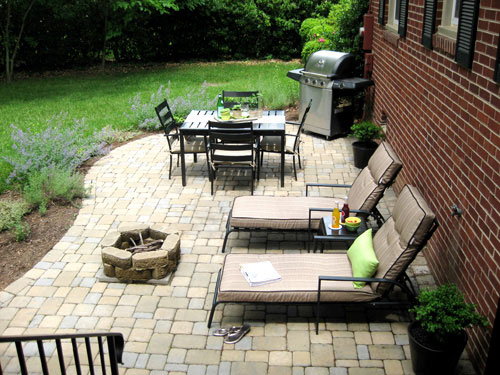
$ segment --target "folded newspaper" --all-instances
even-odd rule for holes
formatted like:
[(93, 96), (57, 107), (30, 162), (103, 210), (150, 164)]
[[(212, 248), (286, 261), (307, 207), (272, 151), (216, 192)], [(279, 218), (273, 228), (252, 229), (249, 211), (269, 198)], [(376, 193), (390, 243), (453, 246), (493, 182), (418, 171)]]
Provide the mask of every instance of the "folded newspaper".
[(262, 261), (264, 262), (249, 263), (240, 265), (241, 272), (251, 287), (252, 286), (258, 286), (274, 282), (277, 282), (281, 280), (281, 276), (274, 268), (270, 261)]

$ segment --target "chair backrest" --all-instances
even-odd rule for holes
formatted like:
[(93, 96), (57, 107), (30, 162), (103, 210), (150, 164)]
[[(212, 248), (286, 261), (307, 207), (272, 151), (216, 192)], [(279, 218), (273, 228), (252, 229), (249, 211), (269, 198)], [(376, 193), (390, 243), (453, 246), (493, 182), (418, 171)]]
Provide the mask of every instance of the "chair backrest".
[[(14, 343), (17, 354), (19, 367), (16, 372), (24, 375), (29, 373), (42, 371), (43, 374), (49, 374), (49, 369), (51, 360), (47, 355), (51, 356), (55, 346), (57, 354), (60, 374), (66, 373), (66, 366), (70, 365), (74, 366), (77, 373), (82, 373), (81, 362), (91, 373), (95, 373), (94, 366), (102, 369), (95, 372), (104, 374), (107, 366), (112, 375), (119, 375), (118, 363), (122, 363), (122, 357), (124, 346), (124, 339), (122, 333), (85, 333), (63, 334), (30, 335), (16, 336), (0, 336), (0, 343)], [(35, 342), (38, 349), (37, 361), (32, 362), (25, 357), (32, 357), (36, 353), (35, 348)], [(107, 344), (107, 351), (105, 351), (103, 343), (105, 337)], [(99, 355), (100, 366), (93, 361), (97, 361), (97, 352)], [(28, 367), (30, 363), (37, 364), (30, 370)], [(80, 360), (80, 354), (86, 354), (86, 358)], [(14, 361), (10, 361), (9, 366), (15, 366)], [(29, 343), (25, 345), (27, 350), (23, 350), (23, 343)], [(54, 366), (50, 373), (57, 372)], [(6, 355), (4, 359), (6, 364), (8, 359)], [(2, 367), (0, 363), (0, 374), (2, 374)], [(105, 361), (106, 353), (109, 360)], [(69, 361), (66, 364), (65, 359)], [(85, 346), (83, 349), (83, 342)], [(41, 369), (37, 366), (40, 365)]]
[[(247, 99), (246, 101), (248, 101), (248, 99), (253, 97), (258, 98), (259, 91), (229, 91), (223, 90), (222, 97), (222, 99), (224, 103), (224, 108), (230, 108), (234, 106), (235, 104), (239, 104), (243, 102), (245, 102), (245, 98)], [(237, 100), (237, 99), (241, 99), (242, 100)]]
[(253, 122), (243, 122), (235, 124), (222, 123), (209, 121), (209, 134), (208, 145), (210, 158), (212, 163), (254, 162), (255, 137), (253, 131)]
[(308, 113), (312, 105), (312, 99), (310, 99), (310, 101), (303, 114), (297, 133), (294, 143), (293, 149), (295, 153), (297, 151), (300, 144), (300, 136), (303, 131), (304, 126), (307, 116)]
[[(375, 253), (379, 262), (379, 266), (375, 277), (397, 280), (403, 275), (407, 268), (415, 258), (419, 251), (421, 251), (438, 226), (436, 216), (420, 193), (417, 188), (409, 185), (405, 185), (400, 193), (393, 209), (392, 216), (382, 225), (373, 238), (373, 244)], [(374, 292), (381, 295), (389, 289), (389, 285), (385, 283), (372, 283), (371, 286)]]
[(163, 102), (158, 105), (155, 109), (157, 115), (168, 142), (169, 147), (171, 148), (171, 144), (178, 136), (177, 128), (177, 124), (174, 118), (171, 110), (166, 99)]
[(402, 163), (399, 158), (388, 143), (384, 141), (378, 147), (370, 159), (367, 166), (361, 171), (354, 181), (348, 195), (348, 204), (351, 209), (362, 210), (370, 212), (374, 209), (384, 193), (386, 188), (392, 184), (402, 167)]

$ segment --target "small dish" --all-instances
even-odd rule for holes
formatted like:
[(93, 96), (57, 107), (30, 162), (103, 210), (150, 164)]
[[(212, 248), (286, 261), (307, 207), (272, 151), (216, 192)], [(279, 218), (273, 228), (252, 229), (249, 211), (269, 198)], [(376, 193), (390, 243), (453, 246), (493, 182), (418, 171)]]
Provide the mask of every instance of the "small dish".
[(339, 226), (338, 228), (334, 228), (330, 225), (327, 227), (332, 230), (338, 230), (342, 229), (343, 225), (339, 225)]

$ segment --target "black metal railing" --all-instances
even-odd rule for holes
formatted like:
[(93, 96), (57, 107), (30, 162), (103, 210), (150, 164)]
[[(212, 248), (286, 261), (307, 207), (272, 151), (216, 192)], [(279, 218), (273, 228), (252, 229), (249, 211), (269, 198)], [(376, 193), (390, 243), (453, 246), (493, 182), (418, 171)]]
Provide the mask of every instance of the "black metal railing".
[[(122, 333), (95, 333), (60, 334), (40, 335), (12, 336), (0, 336), (0, 343), (13, 343), (15, 346), (19, 363), (19, 370), (22, 375), (29, 374), (23, 347), (24, 342), (36, 341), (42, 372), (44, 375), (48, 375), (49, 371), (47, 363), (47, 358), (45, 353), (44, 342), (48, 342), (55, 341), (60, 371), (58, 373), (62, 375), (66, 375), (66, 366), (64, 358), (63, 345), (63, 340), (68, 340), (71, 342), (74, 364), (77, 375), (81, 375), (82, 373), (80, 357), (78, 349), (78, 343), (84, 340), (89, 370), (90, 375), (96, 374), (94, 367), (94, 358), (91, 346), (91, 338), (97, 339), (99, 357), (100, 361), (101, 374), (106, 375), (106, 365), (103, 338), (106, 338), (108, 350), (109, 361), (108, 366), (112, 375), (119, 375), (118, 363), (122, 363), (122, 357), (124, 346), (124, 341)], [(2, 367), (0, 362), (0, 375), (3, 375)]]

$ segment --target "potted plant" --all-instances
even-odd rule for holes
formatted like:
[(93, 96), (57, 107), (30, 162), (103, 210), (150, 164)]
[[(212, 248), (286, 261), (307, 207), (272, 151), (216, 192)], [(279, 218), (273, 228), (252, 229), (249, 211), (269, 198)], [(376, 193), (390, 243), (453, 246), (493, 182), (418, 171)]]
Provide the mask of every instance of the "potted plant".
[(363, 121), (365, 122), (358, 123), (351, 126), (351, 135), (358, 139), (353, 145), (354, 163), (357, 168), (364, 168), (368, 163), (368, 161), (374, 152), (378, 145), (374, 140), (379, 139), (383, 139), (385, 135), (381, 127), (369, 121)]
[(476, 311), (476, 306), (471, 303), (466, 303), (463, 295), (454, 284), (445, 284), (433, 290), (428, 289), (422, 292), (418, 298), (418, 304), (408, 311), (415, 314), (415, 321), (408, 326), (409, 343), (413, 369), (416, 374), (437, 374), (444, 375), (453, 373), (467, 342), (467, 335), (465, 329), (474, 325), (483, 326), (487, 325), (486, 319)]

